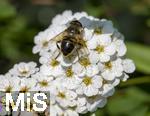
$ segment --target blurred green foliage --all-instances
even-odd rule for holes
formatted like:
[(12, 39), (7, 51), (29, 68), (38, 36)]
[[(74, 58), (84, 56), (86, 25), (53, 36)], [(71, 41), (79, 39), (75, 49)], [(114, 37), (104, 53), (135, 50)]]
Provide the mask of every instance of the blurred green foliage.
[(148, 116), (150, 112), (149, 111), (150, 95), (146, 93), (138, 88), (134, 87), (130, 87), (130, 88), (123, 89), (119, 92), (117, 92), (116, 96), (114, 96), (110, 99), (108, 104), (107, 105), (103, 111), (102, 109), (102, 113), (100, 110), (95, 113), (99, 116), (100, 113), (101, 116), (105, 116), (106, 115), (106, 111), (107, 111), (107, 115), (114, 116)]
[(132, 58), (136, 64), (137, 71), (142, 72), (146, 74), (150, 74), (150, 48), (149, 46), (145, 46), (135, 43), (127, 43), (128, 52), (127, 53), (128, 57)]
[(0, 73), (6, 73), (10, 67), (14, 64), (21, 61), (32, 61), (30, 60), (38, 61), (38, 56), (32, 54), (33, 40), (34, 36), (40, 31), (41, 31), (48, 27), (52, 18), (58, 13), (60, 13), (67, 9), (70, 9), (74, 11), (85, 11), (89, 14), (101, 18), (106, 18), (114, 21), (114, 26), (118, 28), (125, 36), (127, 46), (128, 50), (127, 56), (133, 59), (136, 65), (137, 69), (136, 71), (127, 82), (121, 84), (116, 91), (115, 95), (108, 100), (108, 104), (104, 108), (97, 111), (96, 114), (98, 116), (150, 116), (150, 60), (150, 0), (56, 0), (0, 0)]

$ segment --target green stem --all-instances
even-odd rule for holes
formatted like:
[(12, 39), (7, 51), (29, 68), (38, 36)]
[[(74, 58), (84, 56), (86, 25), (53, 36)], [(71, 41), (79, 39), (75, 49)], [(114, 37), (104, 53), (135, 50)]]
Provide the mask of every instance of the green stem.
[(120, 84), (120, 87), (128, 86), (133, 85), (137, 85), (141, 84), (150, 83), (150, 76), (145, 76), (143, 77), (138, 77), (131, 79), (130, 79), (127, 81)]

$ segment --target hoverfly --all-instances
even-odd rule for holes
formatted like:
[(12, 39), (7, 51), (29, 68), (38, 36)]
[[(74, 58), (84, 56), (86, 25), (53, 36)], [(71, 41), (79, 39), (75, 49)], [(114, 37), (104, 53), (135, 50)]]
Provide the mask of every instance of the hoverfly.
[(83, 40), (84, 29), (81, 23), (77, 20), (74, 20), (70, 22), (68, 28), (66, 29), (62, 32), (50, 40), (51, 41), (55, 41), (56, 43), (56, 45), (59, 50), (63, 55), (64, 57), (68, 57), (72, 55), (74, 51), (76, 51), (79, 57), (79, 49), (80, 51), (83, 47), (85, 50), (86, 46), (84, 38)]

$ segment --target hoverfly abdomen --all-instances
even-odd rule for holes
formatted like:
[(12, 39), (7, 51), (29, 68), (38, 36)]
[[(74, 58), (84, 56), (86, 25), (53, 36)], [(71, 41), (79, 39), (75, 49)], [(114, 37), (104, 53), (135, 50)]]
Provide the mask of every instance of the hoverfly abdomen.
[(61, 46), (61, 50), (64, 56), (69, 56), (67, 55), (71, 54), (74, 49), (74, 47), (75, 47), (73, 42), (72, 41), (68, 39), (64, 39), (63, 41), (62, 39)]

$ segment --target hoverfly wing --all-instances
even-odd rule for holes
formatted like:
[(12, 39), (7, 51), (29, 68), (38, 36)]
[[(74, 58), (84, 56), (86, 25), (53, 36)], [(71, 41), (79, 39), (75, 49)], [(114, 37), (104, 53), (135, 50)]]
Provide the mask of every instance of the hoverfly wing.
[(58, 50), (58, 43), (60, 43), (64, 38), (67, 34), (67, 31), (66, 30), (62, 32), (57, 35), (49, 40), (49, 41), (51, 44), (52, 45), (51, 49), (51, 53), (52, 55), (53, 53), (52, 58), (55, 59), (59, 56), (61, 51), (60, 50), (59, 48)]
[(67, 31), (66, 30), (62, 32), (57, 35), (49, 40), (51, 42), (55, 42), (55, 43), (60, 41), (64, 39), (63, 38), (67, 35)]

